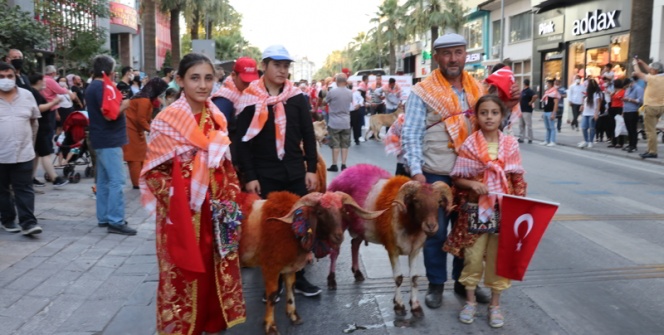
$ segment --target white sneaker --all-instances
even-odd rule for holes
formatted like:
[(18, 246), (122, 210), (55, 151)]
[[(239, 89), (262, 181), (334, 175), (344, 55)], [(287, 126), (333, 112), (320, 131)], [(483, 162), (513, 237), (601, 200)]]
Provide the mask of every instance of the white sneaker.
[(592, 143), (588, 143), (587, 146), (587, 148), (592, 148), (593, 146), (593, 144)]
[(548, 147), (552, 147), (556, 146), (556, 143), (555, 142), (551, 142), (546, 145)]
[(577, 147), (582, 148), (586, 147), (588, 144), (587, 142), (583, 141), (581, 142), (579, 142), (577, 146)]
[(545, 146), (548, 145), (549, 142), (544, 141), (539, 144)]

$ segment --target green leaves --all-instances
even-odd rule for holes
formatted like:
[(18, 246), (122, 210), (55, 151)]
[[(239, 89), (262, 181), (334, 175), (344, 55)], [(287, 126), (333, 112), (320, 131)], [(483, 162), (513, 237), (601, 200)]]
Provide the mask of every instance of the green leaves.
[(5, 1), (0, 4), (0, 12), (3, 13), (0, 22), (0, 51), (0, 55), (6, 55), (9, 49), (15, 48), (23, 51), (24, 57), (28, 58), (34, 49), (42, 49), (46, 47), (49, 36), (47, 28), (39, 22), (33, 19), (29, 13), (23, 11), (17, 6), (11, 7)]

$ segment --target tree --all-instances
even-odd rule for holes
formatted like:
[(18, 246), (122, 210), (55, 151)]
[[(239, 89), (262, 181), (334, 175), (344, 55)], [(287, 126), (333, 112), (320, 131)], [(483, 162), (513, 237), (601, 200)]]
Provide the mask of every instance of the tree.
[(333, 51), (330, 55), (328, 55), (323, 65), (314, 75), (315, 78), (322, 78), (331, 77), (338, 73), (340, 73), (342, 68), (347, 67), (351, 67), (352, 61), (349, 55), (348, 49), (343, 50), (337, 50)]
[[(407, 17), (407, 30), (410, 35), (416, 37), (430, 29), (431, 35), (431, 55), (436, 51), (433, 48), (433, 43), (438, 37), (441, 31), (448, 29), (459, 33), (465, 21), (463, 7), (459, 0), (407, 0), (403, 7), (410, 9), (410, 13)], [(431, 62), (431, 71), (437, 69), (437, 62)]]
[(190, 33), (191, 40), (199, 39), (201, 27), (205, 33), (205, 39), (213, 39), (213, 32), (220, 26), (239, 26), (241, 19), (241, 15), (229, 4), (228, 0), (182, 0), (187, 2), (184, 13), (186, 22)]
[(394, 74), (396, 69), (396, 46), (406, 41), (407, 36), (405, 28), (402, 22), (405, 15), (405, 7), (398, 6), (398, 0), (384, 0), (383, 4), (380, 5), (376, 14), (377, 17), (371, 20), (371, 22), (378, 23), (378, 45), (384, 44), (386, 43), (389, 47), (389, 66), (390, 74)]
[(151, 77), (157, 74), (156, 65), (156, 5), (155, 0), (143, 0), (141, 3), (141, 9), (144, 34), (144, 71)]
[(632, 9), (631, 20), (632, 24), (630, 33), (629, 50), (629, 59), (632, 59), (636, 55), (643, 57), (645, 61), (650, 54), (651, 29), (652, 25), (653, 0), (632, 0)]
[(22, 11), (20, 7), (16, 6), (12, 7), (5, 2), (0, 2), (0, 12), (2, 12), (2, 20), (0, 20), (0, 50), (0, 57), (6, 55), (10, 49), (14, 48), (21, 49), (25, 58), (32, 59), (33, 49), (44, 49), (48, 46), (49, 37), (47, 28), (41, 23), (33, 19), (29, 13)]
[(161, 12), (170, 14), (170, 29), (171, 47), (172, 45), (170, 64), (173, 68), (177, 67), (181, 59), (180, 28), (180, 16), (183, 8), (186, 4), (186, 0), (159, 0), (159, 8)]

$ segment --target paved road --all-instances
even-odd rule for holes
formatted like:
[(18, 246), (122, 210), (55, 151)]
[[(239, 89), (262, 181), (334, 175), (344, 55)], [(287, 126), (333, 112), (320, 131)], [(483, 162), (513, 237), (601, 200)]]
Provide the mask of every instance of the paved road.
[[(368, 280), (362, 284), (355, 284), (350, 273), (349, 246), (343, 248), (337, 271), (339, 289), (335, 292), (324, 291), (320, 298), (297, 298), (298, 309), (305, 322), (302, 326), (290, 326), (286, 320), (283, 302), (277, 306), (277, 323), (284, 334), (341, 334), (350, 322), (368, 327), (354, 334), (664, 334), (662, 287), (664, 283), (664, 210), (661, 199), (664, 194), (664, 172), (660, 161), (643, 161), (614, 154), (617, 150), (600, 148), (585, 150), (562, 146), (552, 148), (524, 144), (522, 148), (530, 196), (561, 203), (559, 213), (544, 237), (524, 281), (517, 283), (505, 293), (503, 301), (507, 322), (503, 330), (493, 330), (488, 327), (484, 310), (474, 325), (462, 325), (455, 319), (462, 303), (447, 287), (443, 307), (435, 311), (426, 309), (424, 320), (396, 319), (392, 307), (393, 288), (389, 263), (382, 247), (373, 245), (361, 249), (362, 265)], [(0, 334), (154, 334), (154, 294), (157, 282), (154, 246), (154, 221), (138, 204), (138, 192), (127, 188), (128, 221), (140, 231), (136, 237), (111, 236), (95, 225), (94, 200), (90, 198), (91, 180), (86, 179), (59, 192), (49, 186), (37, 198), (37, 214), (45, 231), (41, 236), (31, 239), (0, 232)], [(263, 309), (261, 279), (258, 271), (248, 269), (242, 272), (249, 314), (247, 323), (231, 330), (228, 334), (261, 334)], [(380, 143), (368, 142), (351, 148), (350, 164), (369, 162), (393, 171), (395, 160), (384, 155)], [(312, 282), (324, 286), (329, 260), (323, 259), (307, 270)], [(566, 134), (572, 140), (578, 133), (564, 129), (560, 142)], [(541, 138), (541, 126), (537, 126), (536, 137)], [(329, 149), (324, 149), (325, 158), (329, 160)]]

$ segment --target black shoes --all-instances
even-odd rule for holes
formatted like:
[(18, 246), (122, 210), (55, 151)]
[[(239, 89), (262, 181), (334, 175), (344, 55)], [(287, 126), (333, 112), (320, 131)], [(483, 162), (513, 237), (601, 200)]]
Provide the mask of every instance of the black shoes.
[(5, 223), (1, 224), (2, 228), (3, 229), (8, 232), (13, 233), (17, 233), (21, 231), (21, 229), (15, 222), (11, 222), (9, 223)]
[(66, 185), (70, 182), (68, 180), (59, 176), (58, 177), (57, 176), (53, 182), (54, 187), (61, 187)]
[(107, 227), (108, 233), (112, 233), (131, 236), (138, 234), (136, 230), (131, 228), (125, 223), (126, 224), (119, 225), (107, 224), (108, 226)]
[(294, 288), (294, 292), (301, 294), (307, 297), (311, 297), (319, 295), (323, 291), (319, 287), (312, 284), (302, 275), (298, 275), (295, 282)]
[[(490, 302), (490, 296), (483, 290), (479, 288), (481, 287), (477, 287), (475, 291), (476, 301), (479, 303), (486, 304)], [(458, 281), (455, 281), (454, 288), (454, 292), (465, 300), (467, 297), (466, 290), (465, 286)]]
[(629, 152), (627, 153), (632, 153), (637, 151), (637, 149), (632, 147), (627, 147), (627, 149), (625, 151)]
[(647, 152), (642, 154), (639, 156), (643, 159), (650, 158), (657, 158), (659, 154)]
[(347, 168), (345, 164), (342, 164), (341, 167), (341, 171), (343, 171)]
[(22, 235), (27, 236), (38, 234), (42, 233), (42, 228), (37, 225), (37, 223), (31, 223), (21, 228), (21, 231)]
[(519, 138), (517, 141), (519, 142), (517, 143), (524, 143), (524, 140)]
[(337, 165), (331, 165), (327, 170), (327, 171), (332, 172), (337, 172), (339, 171)]
[(425, 302), (426, 306), (432, 309), (436, 309), (442, 306), (442, 297), (444, 288), (444, 284), (434, 284), (430, 283), (425, 297)]
[(45, 183), (38, 180), (39, 179), (33, 178), (33, 186), (36, 187), (44, 187), (45, 185)]

